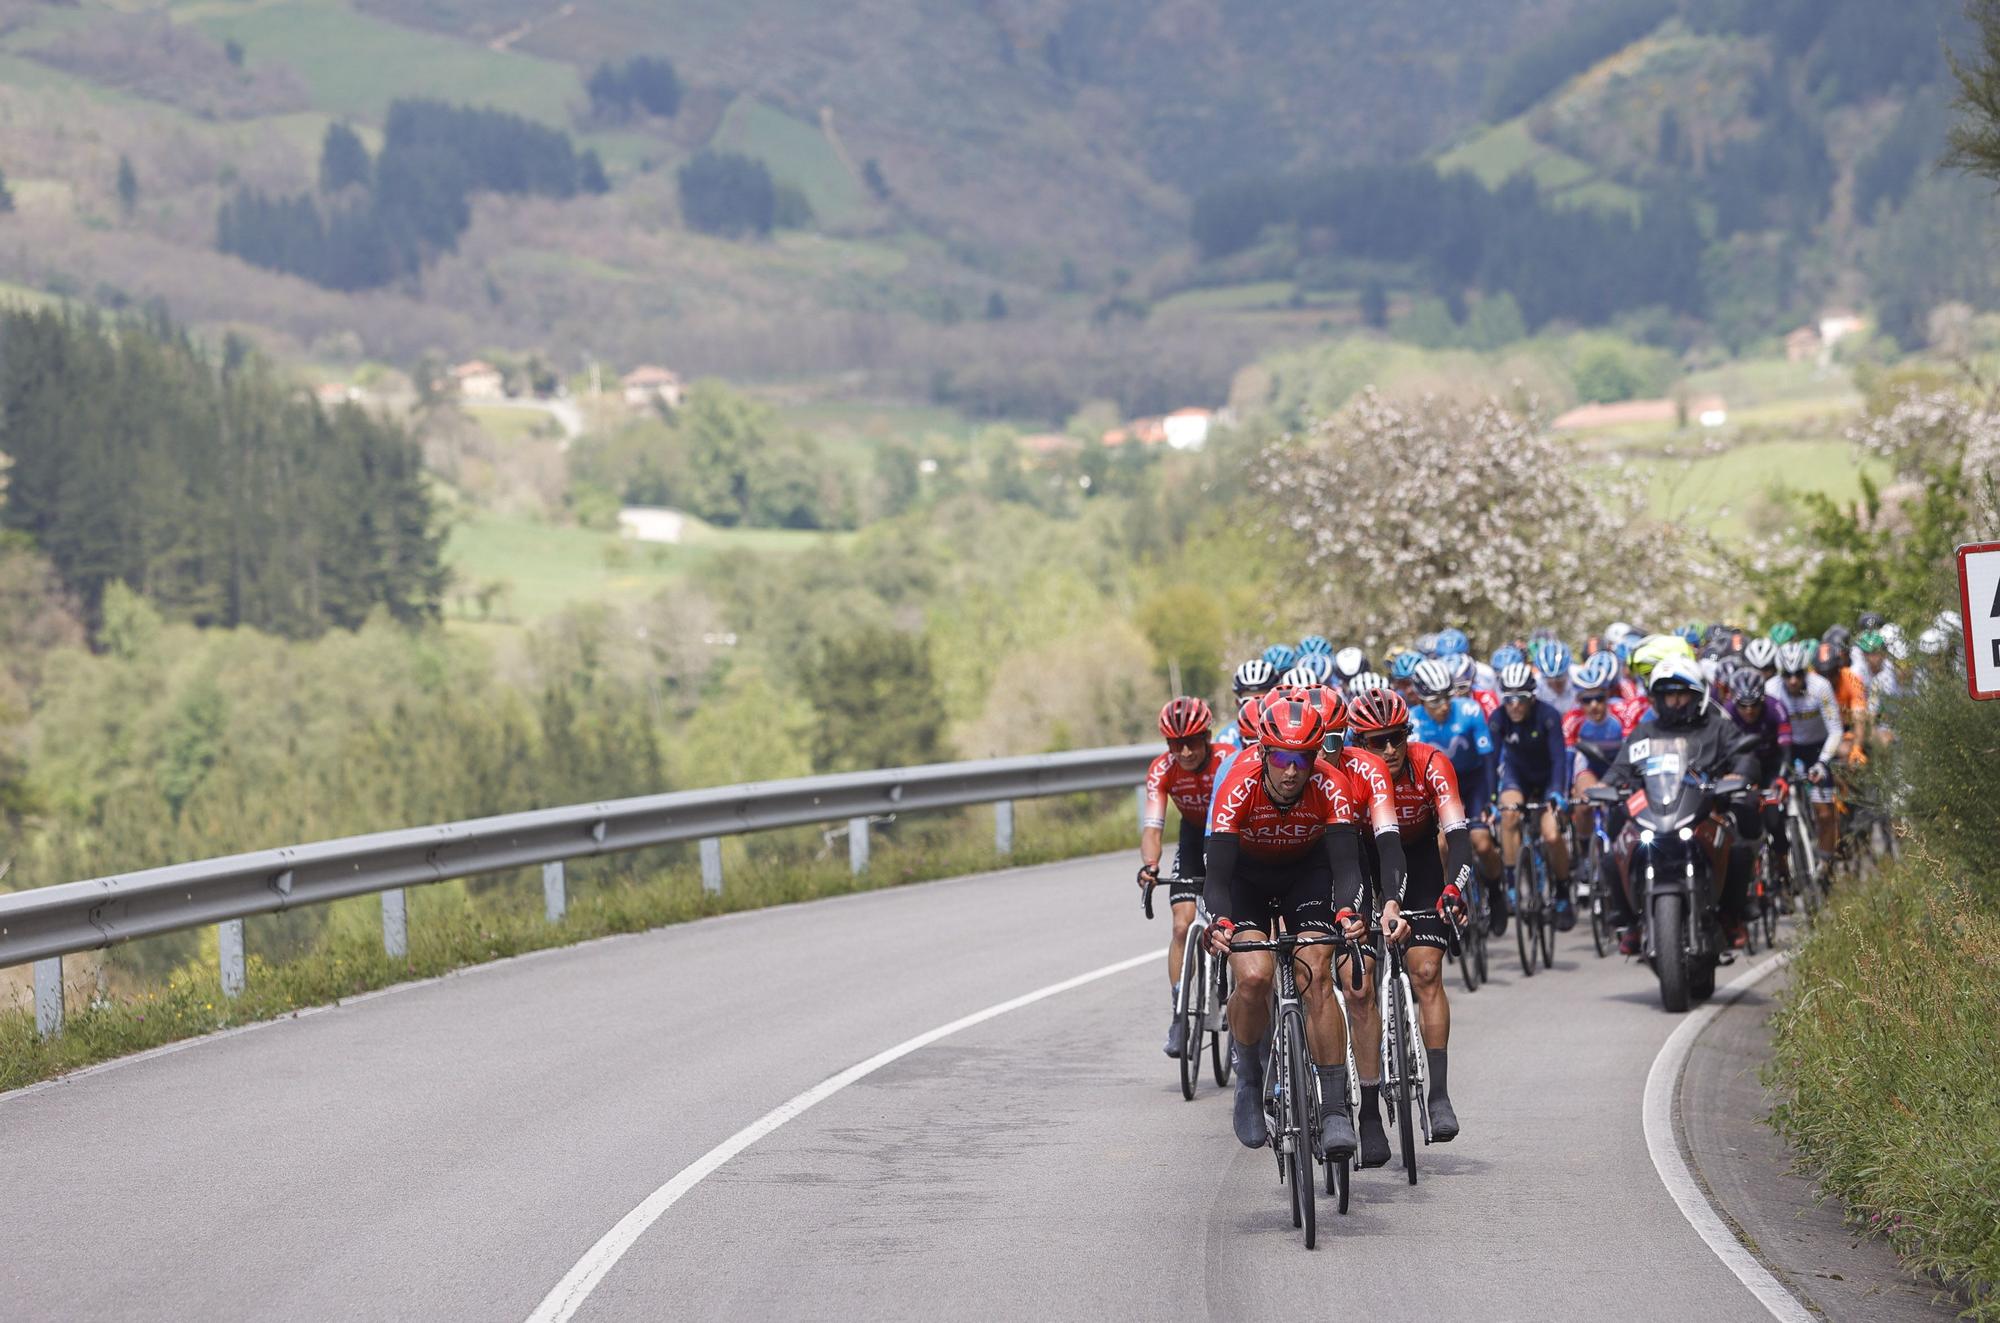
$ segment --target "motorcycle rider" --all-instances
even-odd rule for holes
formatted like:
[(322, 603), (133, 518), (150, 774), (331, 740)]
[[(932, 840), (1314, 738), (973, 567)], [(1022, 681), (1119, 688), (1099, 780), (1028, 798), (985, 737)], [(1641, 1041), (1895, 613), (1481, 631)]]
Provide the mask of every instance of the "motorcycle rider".
[[(1604, 784), (1628, 793), (1642, 785), (1654, 741), (1667, 738), (1686, 741), (1688, 770), (1714, 781), (1733, 774), (1752, 782), (1757, 772), (1756, 737), (1741, 730), (1710, 696), (1707, 683), (1697, 663), (1669, 656), (1653, 666), (1648, 686), (1653, 713), (1630, 732), (1604, 779)], [(1724, 881), (1721, 902), (1724, 925), (1740, 925), (1760, 825), (1757, 800), (1753, 795), (1730, 805), (1737, 831), (1725, 864), (1719, 860), (1713, 874)], [(1625, 955), (1640, 954), (1642, 941), (1630, 876), (1632, 831), (1622, 833), (1617, 850), (1620, 885), (1610, 889), (1615, 922), (1621, 927), (1620, 950)]]

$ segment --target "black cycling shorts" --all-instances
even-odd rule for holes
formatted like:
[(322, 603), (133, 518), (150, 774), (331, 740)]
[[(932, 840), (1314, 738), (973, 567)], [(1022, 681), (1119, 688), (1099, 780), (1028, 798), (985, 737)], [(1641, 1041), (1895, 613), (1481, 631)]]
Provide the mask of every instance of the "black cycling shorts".
[(1204, 851), (1205, 824), (1197, 819), (1183, 818), (1180, 823), (1179, 836), (1174, 868), (1176, 880), (1170, 889), (1169, 904), (1194, 903), (1202, 898), (1206, 875)]
[(1242, 926), (1253, 926), (1269, 934), (1272, 918), (1282, 919), (1290, 933), (1313, 931), (1335, 933), (1332, 865), (1322, 845), (1316, 844), (1304, 854), (1289, 860), (1258, 860), (1240, 852), (1227, 895), (1212, 898), (1211, 908)]
[[(1406, 892), (1402, 907), (1404, 911), (1435, 910), (1446, 882), (1438, 833), (1433, 829), (1404, 836), (1407, 880)], [(1447, 929), (1443, 919), (1434, 916), (1410, 919), (1413, 945), (1430, 946), (1442, 951), (1448, 949)]]

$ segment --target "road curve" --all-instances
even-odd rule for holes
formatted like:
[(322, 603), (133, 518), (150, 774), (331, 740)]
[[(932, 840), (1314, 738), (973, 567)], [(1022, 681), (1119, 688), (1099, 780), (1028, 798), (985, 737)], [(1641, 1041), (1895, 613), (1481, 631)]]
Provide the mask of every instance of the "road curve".
[[(0, 1296), (20, 1318), (525, 1319), (603, 1234), (680, 1170), (774, 1107), (857, 1062), (947, 1022), (1161, 944), (1166, 925), (1140, 919), (1124, 861), (1097, 859), (909, 887), (695, 923), (524, 958), (0, 1099), (9, 1219), (0, 1247)], [(1357, 1176), (1350, 1216), (1323, 1205), (1321, 1250), (1303, 1251), (1267, 1153), (1241, 1150), (1228, 1135), (1224, 1095), (1210, 1087), (1186, 1104), (1159, 1044), (1165, 1025), (1164, 961), (1101, 979), (970, 1027), (889, 1064), (770, 1133), (692, 1189), (634, 1244), (582, 1305), (576, 1318), (1234, 1318), (1296, 1311), (1300, 1293), (1379, 1317), (1763, 1320), (1765, 1311), (1705, 1247), (1660, 1183), (1644, 1143), (1640, 1106), (1648, 1065), (1674, 1026), (1640, 967), (1593, 957), (1582, 929), (1560, 940), (1556, 968), (1524, 981), (1505, 942), (1491, 987), (1454, 997), (1453, 1089), (1465, 1135), (1424, 1151), (1417, 1188), (1387, 1170)]]

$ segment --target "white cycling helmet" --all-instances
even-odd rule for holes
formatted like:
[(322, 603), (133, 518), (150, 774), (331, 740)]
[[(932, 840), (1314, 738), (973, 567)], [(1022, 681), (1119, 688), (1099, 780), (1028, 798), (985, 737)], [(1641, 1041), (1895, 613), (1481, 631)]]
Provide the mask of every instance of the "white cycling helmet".
[(1350, 646), (1339, 649), (1333, 656), (1333, 666), (1336, 677), (1343, 682), (1350, 682), (1356, 677), (1369, 669), (1365, 655), (1359, 647)]
[(1260, 657), (1255, 657), (1239, 666), (1233, 676), (1232, 686), (1236, 694), (1261, 693), (1270, 689), (1276, 682), (1277, 674), (1271, 663)]
[(1302, 688), (1320, 685), (1322, 682), (1312, 670), (1303, 666), (1294, 666), (1281, 676), (1278, 683), (1281, 688)]
[(1776, 667), (1778, 663), (1778, 645), (1767, 637), (1760, 636), (1750, 640), (1745, 647), (1741, 659), (1751, 667), (1760, 670)]
[(1373, 671), (1363, 671), (1348, 681), (1345, 688), (1346, 694), (1350, 699), (1374, 690), (1391, 688), (1390, 682), (1383, 676)]
[(1501, 670), (1498, 677), (1502, 694), (1510, 696), (1523, 694), (1532, 696), (1536, 689), (1535, 671), (1526, 661), (1512, 663)]
[(1435, 698), (1449, 695), (1453, 686), (1453, 678), (1450, 670), (1445, 663), (1435, 659), (1428, 659), (1416, 665), (1410, 678), (1420, 698)]

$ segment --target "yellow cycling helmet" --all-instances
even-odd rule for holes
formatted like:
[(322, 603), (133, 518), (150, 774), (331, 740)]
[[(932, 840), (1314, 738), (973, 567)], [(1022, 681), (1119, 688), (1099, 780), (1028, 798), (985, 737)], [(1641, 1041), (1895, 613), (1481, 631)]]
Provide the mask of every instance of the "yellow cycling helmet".
[(1648, 680), (1655, 666), (1669, 658), (1678, 658), (1692, 663), (1696, 661), (1696, 652), (1684, 639), (1672, 634), (1655, 634), (1646, 637), (1634, 648), (1628, 660), (1628, 669), (1643, 682)]

